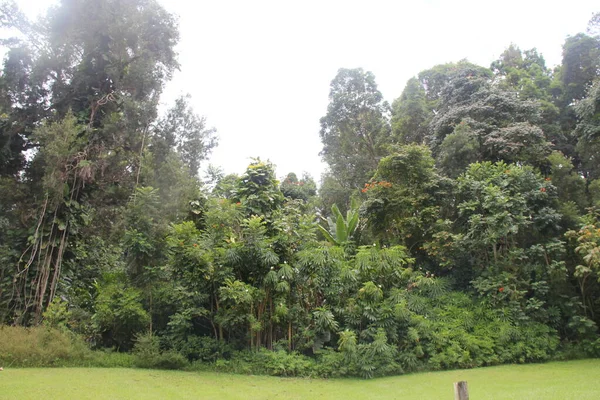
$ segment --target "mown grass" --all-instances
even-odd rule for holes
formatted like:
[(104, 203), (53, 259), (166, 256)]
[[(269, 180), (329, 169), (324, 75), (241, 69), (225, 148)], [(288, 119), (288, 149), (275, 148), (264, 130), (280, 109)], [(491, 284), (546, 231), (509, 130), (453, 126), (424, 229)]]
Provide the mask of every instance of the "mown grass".
[(517, 399), (521, 400), (570, 399), (584, 400), (600, 398), (600, 360), (581, 360), (543, 364), (513, 365), (465, 370), (424, 373), (369, 380), (347, 379), (331, 380), (278, 378), (262, 376), (249, 376), (201, 372), (164, 371), (135, 369), (61, 368), (26, 369), (6, 369), (0, 373), (0, 398), (5, 399), (146, 399), (368, 399), (453, 399), (452, 383), (459, 380), (468, 380), (470, 395), (472, 400)]

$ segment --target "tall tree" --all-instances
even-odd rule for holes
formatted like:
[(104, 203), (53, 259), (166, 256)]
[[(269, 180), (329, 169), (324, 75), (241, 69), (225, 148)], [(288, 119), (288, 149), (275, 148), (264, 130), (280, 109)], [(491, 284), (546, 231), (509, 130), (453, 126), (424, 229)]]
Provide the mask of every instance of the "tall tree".
[(586, 96), (587, 89), (598, 75), (600, 67), (600, 39), (588, 36), (582, 32), (566, 39), (563, 45), (562, 62), (555, 70), (551, 90), (554, 103), (560, 111), (556, 119), (560, 127), (560, 136), (557, 148), (567, 156), (573, 158), (575, 167), (581, 171), (582, 163), (576, 150), (578, 139), (574, 133), (578, 118), (572, 105)]
[(489, 69), (476, 65), (465, 60), (462, 60), (456, 63), (450, 63), (437, 65), (427, 70), (422, 71), (418, 74), (418, 78), (426, 94), (427, 99), (431, 104), (434, 110), (437, 110), (440, 98), (445, 87), (452, 82), (456, 78), (466, 74), (474, 78), (490, 78), (492, 74)]
[(598, 156), (600, 149), (600, 76), (592, 83), (587, 92), (587, 96), (574, 105), (574, 110), (578, 118), (578, 122), (574, 131), (574, 135), (577, 139), (577, 148), (580, 160), (582, 161), (581, 169), (585, 176), (594, 179), (600, 178), (600, 172)]
[(392, 128), (394, 140), (399, 143), (406, 144), (412, 143), (423, 144), (426, 138), (428, 129), (428, 125), (433, 115), (430, 104), (427, 100), (426, 93), (424, 89), (416, 78), (411, 78), (406, 84), (401, 96), (393, 102), (392, 109)]
[(390, 143), (389, 106), (378, 89), (375, 80), (373, 73), (359, 69), (340, 69), (331, 83), (329, 97), (330, 101), (326, 115), (321, 120), (321, 127), (320, 136), (323, 143), (323, 149), (321, 154), (329, 166), (334, 177), (344, 186), (350, 189), (358, 189), (369, 179), (381, 158), (385, 153), (385, 145)]
[(560, 78), (564, 87), (564, 93), (562, 97), (562, 101), (565, 106), (576, 100), (579, 100), (585, 97), (588, 85), (598, 76), (598, 72), (600, 68), (600, 40), (582, 33), (577, 34), (577, 35), (567, 38), (563, 46), (563, 58), (560, 73)]
[(174, 148), (177, 152), (189, 170), (191, 176), (197, 177), (201, 162), (206, 159), (214, 147), (217, 146), (216, 129), (206, 127), (206, 118), (196, 114), (190, 104), (190, 95), (180, 97), (176, 100), (174, 106), (167, 112), (166, 116), (160, 119), (157, 124), (155, 131), (155, 136), (169, 148)]
[[(56, 293), (68, 244), (94, 220), (91, 230), (97, 233), (110, 231), (115, 221), (115, 207), (104, 207), (108, 204), (125, 204), (133, 190), (141, 164), (144, 145), (150, 125), (156, 117), (156, 106), (165, 81), (178, 66), (174, 49), (179, 37), (174, 18), (153, 0), (98, 1), (84, 0), (63, 0), (59, 5), (51, 9), (45, 18), (35, 23), (28, 21), (13, 7), (3, 8), (5, 26), (19, 30), (21, 36), (7, 42), (9, 49), (4, 65), (0, 97), (9, 103), (7, 123), (3, 126), (1, 143), (10, 143), (8, 156), (3, 157), (3, 174), (15, 176), (15, 171), (27, 178), (19, 184), (26, 185), (31, 195), (20, 235), (28, 239), (22, 244), (20, 261), (14, 271), (15, 285), (10, 306), (20, 322), (28, 319), (31, 311), (36, 321)], [(18, 161), (18, 155), (29, 148), (38, 149), (29, 165)]]
[[(540, 120), (539, 105), (534, 101), (522, 100), (517, 93), (493, 85), (488, 75), (479, 73), (478, 69), (468, 66), (461, 71), (454, 73), (452, 80), (444, 86), (439, 97), (438, 110), (430, 125), (430, 143), (436, 155), (445, 155), (444, 163), (448, 163), (447, 157), (452, 153), (448, 151), (461, 142), (469, 143), (469, 147), (478, 153), (468, 159), (515, 162), (525, 162), (538, 166), (542, 165), (550, 151), (550, 144), (538, 124)], [(457, 135), (463, 135), (465, 140), (457, 141)]]

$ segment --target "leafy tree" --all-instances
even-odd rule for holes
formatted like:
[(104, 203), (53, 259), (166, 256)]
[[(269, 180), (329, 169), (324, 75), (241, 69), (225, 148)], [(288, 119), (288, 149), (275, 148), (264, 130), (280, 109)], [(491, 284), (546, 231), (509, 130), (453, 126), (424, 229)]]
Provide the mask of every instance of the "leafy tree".
[(407, 145), (397, 148), (396, 153), (382, 159), (374, 177), (362, 190), (367, 196), (367, 200), (362, 207), (362, 214), (367, 218), (368, 224), (376, 238), (384, 245), (403, 244), (414, 254), (423, 243), (434, 223), (440, 217), (440, 202), (436, 198), (442, 194), (444, 189), (444, 184), (434, 168), (434, 161), (428, 148), (421, 145)]
[(596, 304), (593, 299), (598, 289), (598, 283), (600, 279), (598, 274), (600, 266), (600, 230), (598, 222), (597, 213), (589, 212), (585, 219), (585, 224), (578, 230), (567, 231), (567, 237), (576, 241), (576, 245), (575, 252), (579, 255), (582, 262), (576, 265), (573, 275), (577, 279), (581, 295), (585, 313), (593, 319), (595, 318)]
[(236, 196), (237, 190), (237, 184), (241, 178), (235, 174), (230, 174), (218, 178), (214, 188), (212, 192), (215, 196), (222, 197), (228, 199), (232, 199)]
[(216, 130), (213, 128), (206, 128), (206, 119), (195, 114), (189, 103), (190, 96), (177, 98), (174, 106), (167, 112), (166, 116), (160, 119), (157, 123), (155, 137), (152, 145), (157, 149), (153, 150), (158, 157), (162, 151), (159, 146), (164, 146), (175, 149), (185, 165), (189, 170), (190, 176), (197, 177), (201, 161), (205, 160), (213, 149), (217, 144), (217, 139), (215, 135)]
[(319, 199), (319, 210), (322, 215), (328, 215), (329, 211), (333, 205), (338, 205), (341, 211), (345, 212), (351, 204), (351, 199), (353, 192), (351, 191), (345, 186), (330, 172), (327, 172), (322, 175), (321, 184), (318, 191)]
[(340, 69), (330, 85), (329, 104), (327, 113), (321, 120), (320, 138), (323, 143), (323, 149), (321, 154), (329, 166), (335, 179), (343, 186), (349, 189), (359, 188), (370, 176), (377, 166), (380, 159), (385, 153), (385, 145), (390, 142), (390, 135), (388, 119), (389, 107), (377, 87), (374, 74), (358, 69)]
[(535, 48), (528, 50), (522, 51), (512, 43), (491, 66), (494, 76), (494, 82), (504, 90), (518, 93), (519, 98), (526, 100), (532, 100), (538, 103), (540, 110), (540, 120), (538, 124), (542, 129), (545, 135), (553, 144), (556, 149), (571, 154), (573, 149), (561, 129), (559, 118), (561, 111), (555, 104), (555, 96), (553, 92), (561, 85), (557, 83), (552, 71), (547, 67), (544, 58)]
[(401, 96), (392, 103), (392, 134), (396, 142), (404, 144), (414, 143), (423, 144), (427, 136), (429, 122), (434, 115), (427, 100), (426, 93), (420, 82), (415, 78), (411, 78), (407, 83)]
[[(491, 84), (487, 76), (477, 75), (477, 70), (466, 68), (454, 74), (452, 80), (443, 88), (439, 98), (439, 111), (430, 124), (431, 134), (430, 141), (435, 154), (439, 154), (441, 146), (447, 136), (453, 133), (465, 123), (468, 128), (469, 135), (479, 143), (477, 157), (473, 154), (468, 158), (493, 161), (524, 162), (537, 166), (543, 165), (546, 156), (550, 153), (550, 145), (541, 129), (536, 125), (539, 120), (539, 108), (535, 102), (521, 100), (516, 93), (505, 91)], [(448, 163), (448, 152), (445, 148), (444, 163)], [(464, 130), (460, 134), (464, 136), (468, 132)]]
[(451, 178), (456, 178), (465, 171), (470, 164), (481, 161), (483, 156), (481, 146), (475, 131), (466, 122), (462, 121), (455, 128), (453, 132), (447, 135), (442, 142), (439, 148), (439, 153), (437, 159), (437, 163), (441, 171)]
[(552, 80), (552, 76), (551, 71), (547, 68), (543, 56), (539, 54), (535, 48), (533, 49), (521, 51), (516, 45), (512, 44), (500, 55), (499, 59), (492, 63), (491, 68), (494, 73), (494, 80), (503, 88), (518, 92), (522, 98), (530, 100), (534, 99), (539, 100), (549, 100), (549, 90)]
[(557, 238), (561, 216), (556, 209), (556, 189), (549, 181), (544, 179), (530, 167), (512, 164), (484, 162), (472, 164), (464, 175), (458, 177), (457, 200), (458, 219), (441, 225), (433, 240), (426, 246), (431, 255), (436, 256), (441, 264), (455, 271), (454, 275), (464, 284), (471, 281), (481, 294), (492, 295), (502, 288), (501, 292), (510, 290), (510, 300), (515, 302), (515, 312), (519, 313), (528, 310), (533, 313), (541, 305), (526, 304), (527, 296), (537, 296), (538, 301), (548, 301), (547, 290), (541, 287), (556, 279), (558, 283), (564, 282), (564, 264), (561, 259), (564, 252), (564, 243)]
[[(31, 312), (38, 321), (44, 308), (55, 297), (68, 244), (91, 219), (90, 209), (94, 209), (95, 231), (109, 231), (114, 207), (105, 207), (113, 202), (126, 203), (133, 189), (136, 173), (140, 166), (145, 133), (156, 115), (156, 105), (164, 82), (178, 66), (173, 48), (178, 40), (174, 18), (153, 1), (138, 0), (98, 2), (65, 0), (58, 6), (51, 9), (45, 19), (36, 23), (29, 22), (14, 8), (8, 7), (9, 15), (5, 19), (5, 27), (19, 29), (21, 37), (7, 42), (10, 48), (4, 66), (2, 94), (5, 110), (12, 110), (1, 134), (3, 143), (9, 143), (10, 152), (2, 163), (6, 173), (14, 176), (16, 171), (26, 177), (30, 196), (27, 213), (36, 217), (23, 220), (23, 235), (32, 239), (20, 250), (22, 258), (14, 288), (21, 293), (17, 298), (24, 299), (32, 281), (36, 282), (32, 301), (16, 300), (12, 307), (26, 320)], [(19, 154), (28, 149), (35, 149), (33, 161), (25, 166)], [(45, 182), (39, 186), (28, 182)]]
[(276, 212), (280, 209), (283, 204), (284, 197), (279, 188), (279, 183), (275, 177), (274, 166), (269, 162), (263, 162), (259, 159), (255, 159), (248, 167), (244, 175), (241, 176), (237, 185), (236, 197), (243, 205), (247, 211), (249, 216), (260, 216), (268, 223), (272, 223)]
[(554, 102), (559, 108), (560, 112), (558, 118), (560, 125), (563, 145), (562, 143), (559, 148), (564, 154), (574, 159), (574, 164), (578, 170), (585, 171), (582, 167), (576, 148), (579, 137), (574, 133), (578, 120), (576, 112), (572, 105), (576, 102), (586, 97), (587, 90), (597, 76), (600, 65), (600, 57), (598, 39), (581, 33), (566, 39), (563, 48), (563, 57), (561, 66), (556, 69), (554, 76), (553, 89)]
[(480, 66), (471, 63), (466, 60), (462, 60), (456, 63), (450, 63), (437, 65), (430, 69), (422, 71), (418, 74), (418, 78), (426, 94), (426, 98), (431, 105), (433, 110), (438, 110), (442, 93), (446, 86), (451, 83), (457, 78), (463, 75), (470, 76), (474, 82), (480, 82), (481, 79), (486, 80), (491, 78), (492, 74), (490, 70)]
[(295, 199), (306, 201), (315, 196), (317, 192), (317, 186), (311, 176), (305, 173), (303, 175), (300, 181), (294, 173), (289, 173), (280, 185), (281, 192), (286, 198)]
[(584, 178), (579, 175), (575, 169), (571, 160), (565, 157), (562, 153), (555, 151), (548, 158), (550, 166), (550, 173), (547, 179), (557, 188), (557, 194), (560, 206), (560, 211), (563, 216), (569, 220), (563, 222), (568, 226), (573, 227), (579, 225), (578, 219), (581, 214), (590, 204), (586, 191), (586, 182)]
[(594, 13), (588, 24), (587, 32), (592, 36), (597, 38), (600, 37), (600, 12), (595, 12), (597, 13)]
[(141, 294), (135, 289), (125, 286), (120, 280), (116, 280), (107, 279), (109, 280), (98, 287), (98, 295), (95, 302), (96, 311), (92, 319), (94, 323), (96, 331), (101, 335), (101, 339), (105, 345), (114, 346), (121, 350), (128, 350), (132, 348), (136, 334), (145, 330), (150, 322), (150, 317), (141, 304)]
[(600, 45), (598, 39), (579, 33), (577, 35), (567, 38), (563, 46), (563, 58), (560, 73), (560, 78), (564, 87), (563, 104), (567, 105), (576, 100), (580, 100), (585, 97), (586, 93), (587, 87), (598, 75), (598, 70), (600, 67)]
[(575, 112), (578, 118), (578, 122), (574, 131), (577, 141), (577, 149), (583, 164), (583, 171), (585, 176), (594, 179), (600, 178), (600, 172), (597, 167), (598, 163), (598, 151), (600, 148), (600, 78), (597, 78), (592, 84), (587, 92), (587, 96), (574, 105)]

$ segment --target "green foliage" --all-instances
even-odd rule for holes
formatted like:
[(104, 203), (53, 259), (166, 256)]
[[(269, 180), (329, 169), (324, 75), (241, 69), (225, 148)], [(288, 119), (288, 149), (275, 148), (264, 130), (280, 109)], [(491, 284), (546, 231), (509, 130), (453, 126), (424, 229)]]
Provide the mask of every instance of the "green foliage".
[(421, 85), (418, 79), (412, 78), (408, 80), (401, 96), (392, 103), (392, 117), (391, 121), (392, 127), (392, 133), (396, 142), (403, 144), (411, 144), (409, 143), (423, 144), (427, 135), (428, 125), (433, 113), (426, 97), (426, 91)]
[(554, 151), (548, 158), (550, 165), (550, 173), (549, 178), (557, 189), (557, 195), (563, 209), (570, 203), (574, 203), (578, 208), (578, 214), (589, 205), (585, 192), (586, 181), (577, 172), (574, 168), (572, 161), (559, 152)]
[(248, 213), (248, 215), (261, 216), (269, 223), (273, 221), (274, 213), (282, 206), (284, 198), (279, 188), (279, 183), (275, 177), (274, 166), (269, 162), (263, 162), (259, 159), (255, 159), (248, 167), (244, 175), (241, 176), (238, 182), (236, 198), (241, 202)]
[(498, 60), (492, 63), (491, 68), (494, 73), (494, 78), (500, 86), (511, 90), (518, 91), (523, 98), (530, 99), (547, 100), (549, 96), (548, 89), (551, 83), (551, 74), (546, 66), (543, 56), (533, 49), (522, 51), (515, 45), (511, 44), (501, 55)]
[(316, 195), (317, 191), (317, 186), (311, 176), (305, 173), (303, 175), (300, 181), (294, 173), (289, 173), (280, 185), (280, 189), (285, 198), (307, 201)]
[[(600, 312), (598, 209), (600, 189), (598, 174), (598, 37), (581, 34), (566, 39), (562, 65), (551, 71), (536, 49), (523, 51), (511, 44), (488, 69), (463, 61), (432, 67), (410, 80), (391, 110), (378, 89), (373, 74), (359, 69), (340, 69), (331, 84), (329, 109), (321, 121), (322, 154), (329, 167), (319, 192), (312, 177), (289, 174), (279, 183), (273, 164), (255, 159), (240, 177), (210, 166), (204, 183), (197, 177), (200, 167), (216, 144), (215, 133), (182, 96), (163, 117), (158, 117), (159, 94), (175, 68), (176, 21), (153, 0), (63, 1), (38, 23), (28, 22), (15, 6), (1, 7), (3, 27), (18, 29), (22, 37), (4, 41), (7, 49), (0, 81), (0, 323), (45, 326), (26, 331), (4, 329), (8, 341), (0, 344), (0, 361), (21, 365), (91, 365), (160, 368), (193, 368), (284, 376), (358, 376), (367, 378), (427, 369), (467, 368), (502, 363), (538, 362), (557, 356), (598, 355)], [(118, 352), (88, 352), (74, 332), (98, 348), (112, 348)], [(590, 28), (597, 28), (597, 14)]]
[(51, 367), (78, 364), (90, 356), (90, 351), (82, 341), (71, 334), (62, 330), (43, 326), (32, 328), (0, 325), (0, 362), (5, 367)]
[(193, 336), (191, 335), (186, 338), (185, 342), (177, 343), (176, 346), (176, 350), (183, 355), (190, 361), (214, 362), (220, 359), (230, 359), (233, 352), (233, 347), (229, 344), (211, 337), (203, 336)]
[(160, 348), (159, 338), (150, 334), (142, 334), (137, 336), (135, 345), (133, 349), (134, 361), (134, 365), (140, 368), (163, 369), (182, 369), (188, 366), (189, 364), (186, 358), (181, 354), (173, 350), (161, 351)]
[(566, 38), (563, 48), (563, 60), (560, 75), (561, 80), (564, 87), (564, 101), (569, 103), (575, 100), (579, 100), (585, 97), (587, 87), (598, 75), (598, 70), (600, 66), (600, 59), (599, 40), (582, 33)]
[(351, 206), (347, 213), (345, 218), (336, 204), (333, 205), (331, 209), (333, 215), (327, 219), (328, 225), (328, 229), (323, 228), (320, 224), (318, 227), (325, 238), (327, 240), (331, 243), (340, 246), (346, 246), (350, 244), (356, 231), (359, 226), (359, 216), (357, 203), (353, 201)]
[(160, 157), (164, 157), (164, 152), (171, 148), (176, 149), (177, 153), (188, 170), (191, 177), (197, 177), (201, 161), (205, 160), (217, 144), (216, 129), (206, 127), (206, 119), (196, 114), (190, 104), (190, 95), (177, 98), (173, 107), (157, 123), (153, 144), (153, 152)]
[(480, 145), (474, 132), (466, 122), (462, 121), (456, 127), (453, 132), (447, 135), (442, 142), (440, 146), (437, 162), (441, 170), (448, 176), (452, 178), (456, 178), (466, 170), (470, 164), (481, 161), (481, 154)]
[(150, 317), (147, 311), (143, 307), (141, 301), (141, 294), (138, 290), (126, 286), (120, 281), (112, 282), (110, 281), (98, 286), (98, 294), (95, 303), (96, 312), (92, 317), (96, 332), (101, 335), (101, 341), (106, 345), (115, 346), (122, 350), (127, 350), (131, 348), (133, 344), (135, 335), (147, 328), (150, 322)]
[(399, 147), (393, 155), (383, 158), (379, 164), (376, 174), (370, 183), (366, 184), (362, 191), (367, 194), (367, 199), (361, 209), (363, 216), (367, 218), (368, 224), (374, 236), (380, 240), (382, 244), (401, 244), (416, 252), (422, 244), (439, 215), (440, 209), (440, 202), (437, 198), (442, 195), (445, 188), (441, 178), (436, 172), (430, 150), (426, 147), (421, 145), (407, 145)]
[(314, 376), (313, 371), (315, 364), (314, 360), (308, 357), (295, 353), (288, 353), (284, 351), (272, 351), (263, 350), (256, 352), (250, 352), (236, 353), (231, 360), (217, 360), (216, 367), (216, 371), (249, 374), (264, 374), (278, 376), (293, 376), (297, 377), (308, 376)]
[(600, 280), (600, 224), (596, 215), (591, 211), (586, 217), (587, 223), (577, 231), (567, 231), (566, 236), (576, 242), (575, 253), (579, 255), (581, 262), (576, 265), (574, 269), (573, 275), (578, 281), (584, 307), (587, 315), (594, 316), (594, 308), (592, 290)]
[[(577, 149), (583, 162), (585, 170), (594, 178), (600, 177), (600, 172), (597, 166), (597, 155), (600, 148), (600, 78), (596, 78), (587, 89), (585, 97), (575, 104), (574, 109), (578, 118), (578, 122), (574, 132), (578, 140), (577, 145)], [(600, 54), (598, 58), (600, 61)]]
[(385, 154), (385, 144), (390, 128), (386, 117), (389, 113), (389, 106), (377, 88), (374, 75), (370, 72), (365, 72), (361, 69), (347, 69), (341, 68), (331, 83), (329, 97), (330, 101), (326, 115), (321, 120), (320, 138), (323, 143), (322, 157), (329, 165), (332, 172), (343, 186), (347, 188), (359, 188), (369, 177), (376, 168), (380, 158)]
[[(451, 164), (449, 150), (450, 145), (455, 143), (446, 143), (445, 148), (439, 149), (449, 134), (461, 132), (462, 137), (469, 131), (469, 136), (477, 142), (477, 146), (470, 144), (469, 159), (514, 162), (525, 162), (539, 167), (550, 152), (550, 145), (541, 128), (537, 125), (540, 121), (540, 112), (539, 105), (532, 101), (524, 100), (515, 93), (492, 84), (488, 76), (479, 72), (476, 68), (466, 65), (453, 74), (451, 79), (439, 94), (439, 111), (432, 120), (430, 126), (430, 142), (435, 154), (443, 152), (443, 164)], [(460, 126), (464, 124), (468, 127), (467, 132)], [(461, 164), (459, 159), (453, 164)], [(453, 156), (460, 156), (461, 152)]]
[(450, 242), (436, 244), (433, 242), (427, 246), (430, 253), (440, 257), (442, 262), (457, 265), (462, 263), (457, 260), (449, 262), (451, 252), (445, 253), (454, 246), (460, 246), (458, 253), (469, 252), (473, 257), (471, 262), (473, 266), (482, 269), (491, 265), (499, 265), (506, 261), (508, 266), (512, 264), (512, 259), (519, 256), (516, 247), (528, 247), (554, 233), (558, 228), (558, 223), (561, 217), (555, 209), (556, 189), (549, 181), (545, 180), (530, 167), (499, 163), (484, 162), (472, 164), (467, 172), (458, 179), (457, 196), (458, 219), (454, 223), (456, 232), (449, 236), (438, 232), (437, 238)]
[(71, 316), (68, 309), (68, 304), (63, 300), (57, 297), (52, 301), (43, 314), (43, 321), (46, 326), (57, 329), (66, 329)]

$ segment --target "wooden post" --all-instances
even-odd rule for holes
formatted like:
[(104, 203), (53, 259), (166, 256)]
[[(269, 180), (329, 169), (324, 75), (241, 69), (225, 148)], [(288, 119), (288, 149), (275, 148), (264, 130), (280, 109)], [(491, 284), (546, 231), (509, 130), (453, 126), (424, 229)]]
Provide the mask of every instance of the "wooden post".
[(455, 400), (469, 400), (468, 388), (467, 383), (466, 381), (462, 381), (458, 382), (455, 382), (454, 385)]

